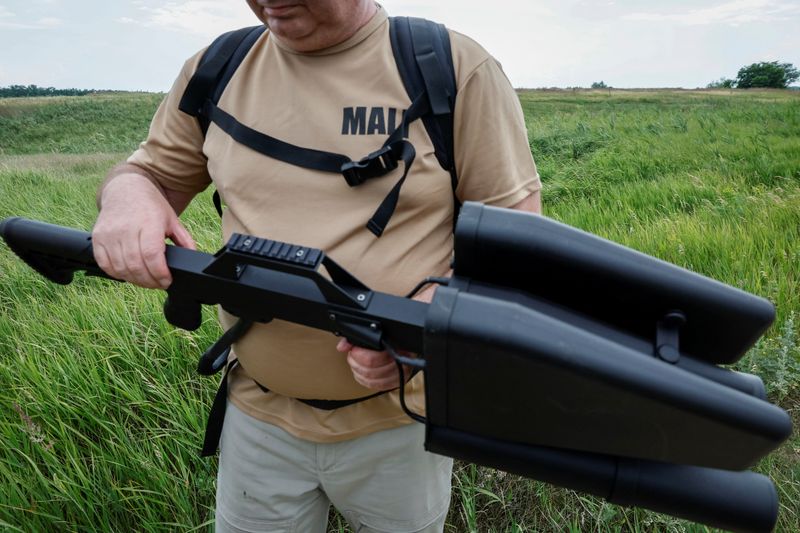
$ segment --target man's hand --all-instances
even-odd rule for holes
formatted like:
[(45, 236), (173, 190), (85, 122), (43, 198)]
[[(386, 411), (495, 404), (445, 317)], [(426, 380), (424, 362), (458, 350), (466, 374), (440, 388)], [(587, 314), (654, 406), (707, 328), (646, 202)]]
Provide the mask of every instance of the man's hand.
[[(342, 337), (335, 348), (340, 352), (347, 353), (347, 361), (351, 368), (355, 380), (362, 386), (379, 391), (388, 390), (399, 387), (399, 369), (393, 357), (386, 351), (377, 351), (355, 346)], [(415, 295), (413, 299), (425, 302), (430, 302), (436, 289), (436, 285), (432, 284)], [(410, 367), (404, 365), (404, 375), (407, 380), (411, 373)], [(414, 356), (402, 351), (401, 355)]]
[[(101, 269), (114, 278), (130, 282), (145, 288), (166, 288), (173, 282), (165, 258), (165, 236), (179, 246), (195, 249), (194, 240), (180, 222), (175, 208), (162, 191), (146, 176), (135, 171), (117, 173), (105, 184), (100, 197), (101, 209), (92, 233), (92, 238), (95, 260)], [(192, 197), (178, 200), (181, 211)]]
[[(396, 388), (399, 384), (399, 372), (396, 362), (387, 351), (379, 352), (355, 346), (342, 337), (337, 345), (336, 349), (340, 352), (347, 353), (347, 361), (350, 366), (356, 381), (365, 387), (381, 391)], [(534, 213), (540, 213), (541, 209), (540, 191), (536, 191), (509, 208)], [(413, 299), (429, 303), (433, 298), (437, 285), (431, 284), (417, 294)], [(410, 376), (410, 369), (404, 365), (404, 376)], [(449, 271), (445, 276), (449, 277), (453, 271)], [(402, 355), (413, 355), (402, 352)]]

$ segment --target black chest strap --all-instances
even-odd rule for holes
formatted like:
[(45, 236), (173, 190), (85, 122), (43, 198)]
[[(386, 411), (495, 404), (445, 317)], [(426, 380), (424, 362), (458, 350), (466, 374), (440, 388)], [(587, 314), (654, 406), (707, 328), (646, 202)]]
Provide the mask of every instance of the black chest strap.
[(411, 105), (404, 115), (402, 122), (386, 140), (380, 149), (355, 162), (345, 155), (297, 146), (283, 141), (247, 126), (225, 111), (209, 99), (204, 104), (202, 114), (240, 144), (269, 157), (299, 167), (341, 175), (350, 187), (358, 186), (368, 180), (384, 176), (398, 168), (399, 164), (403, 163), (403, 174), (367, 223), (367, 228), (378, 237), (382, 235), (397, 205), (401, 189), (415, 158), (416, 153), (414, 147), (407, 140), (408, 125), (428, 112), (430, 104), (426, 98), (418, 97)]
[[(228, 82), (249, 51), (265, 30), (264, 26), (245, 28), (222, 35), (206, 51), (195, 74), (190, 81), (179, 105), (181, 110), (198, 118), (204, 136), (212, 122), (240, 143), (265, 155), (300, 167), (342, 175), (349, 186), (354, 187), (368, 180), (387, 175), (403, 163), (403, 174), (367, 223), (367, 228), (378, 237), (383, 233), (398, 203), (401, 189), (415, 157), (414, 147), (407, 140), (409, 123), (421, 118), (432, 142), (437, 159), (442, 167), (450, 172), (456, 210), (459, 205), (455, 198), (456, 176), (453, 152), (452, 120), (456, 90), (449, 37), (444, 26), (422, 19), (393, 16), (390, 20), (390, 35), (393, 54), (406, 90), (412, 102), (400, 126), (391, 134), (379, 149), (357, 161), (343, 155), (293, 145), (247, 127), (217, 105)], [(214, 202), (219, 214), (223, 211), (219, 196), (215, 191)]]
[(179, 103), (179, 110), (197, 118), (204, 137), (207, 132), (209, 121), (203, 112), (204, 107), (207, 100), (217, 103), (231, 78), (240, 64), (257, 40), (267, 30), (265, 25), (248, 27), (226, 33), (218, 37), (207, 49), (200, 61), (198, 68), (190, 79)]

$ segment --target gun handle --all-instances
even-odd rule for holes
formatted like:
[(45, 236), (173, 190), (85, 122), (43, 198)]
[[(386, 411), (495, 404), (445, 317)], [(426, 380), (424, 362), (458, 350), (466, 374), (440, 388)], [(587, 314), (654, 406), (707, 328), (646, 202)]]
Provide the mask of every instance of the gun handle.
[(172, 294), (168, 291), (164, 306), (164, 315), (168, 322), (176, 327), (190, 331), (193, 331), (199, 328), (201, 324), (201, 303), (190, 299)]

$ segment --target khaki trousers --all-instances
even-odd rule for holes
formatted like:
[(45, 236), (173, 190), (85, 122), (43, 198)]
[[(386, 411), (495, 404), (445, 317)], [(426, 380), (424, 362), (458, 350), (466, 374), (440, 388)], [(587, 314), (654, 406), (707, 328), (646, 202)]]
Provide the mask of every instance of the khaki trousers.
[(216, 532), (325, 532), (329, 507), (333, 503), (355, 532), (442, 532), (449, 504), (452, 460), (423, 450), (424, 426), (417, 423), (338, 443), (313, 443), (296, 438), (275, 426), (256, 419), (244, 413), (229, 401), (221, 438), (219, 468), (217, 484)]

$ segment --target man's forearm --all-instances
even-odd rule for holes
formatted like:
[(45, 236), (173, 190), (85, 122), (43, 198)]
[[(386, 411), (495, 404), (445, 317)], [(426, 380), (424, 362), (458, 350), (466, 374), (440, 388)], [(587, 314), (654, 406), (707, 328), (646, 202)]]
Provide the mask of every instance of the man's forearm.
[(144, 169), (136, 165), (127, 163), (123, 163), (110, 170), (103, 182), (98, 189), (96, 197), (96, 203), (98, 210), (102, 209), (104, 193), (108, 192), (113, 181), (124, 176), (128, 179), (142, 179), (143, 187), (147, 181), (163, 196), (178, 215), (184, 210), (194, 196), (194, 194), (171, 190), (165, 188), (148, 172)]
[(158, 183), (149, 173), (140, 167), (129, 163), (121, 163), (110, 170), (107, 174), (104, 180), (98, 188), (96, 195), (96, 203), (98, 210), (102, 208), (103, 193), (114, 179), (124, 174), (136, 174), (148, 180), (165, 196), (163, 188)]
[(179, 221), (178, 216), (193, 198), (193, 193), (171, 191), (160, 186), (151, 175), (138, 166), (126, 164), (113, 168), (98, 191), (97, 200), (99, 213), (92, 232), (93, 252), (98, 266), (111, 277), (131, 282), (143, 287), (154, 288), (167, 288), (172, 280), (164, 255), (166, 237), (178, 245), (192, 249), (196, 246), (189, 233)]

